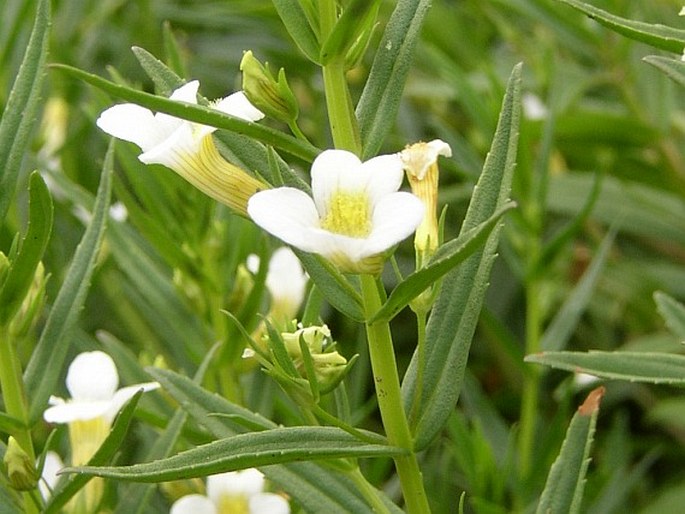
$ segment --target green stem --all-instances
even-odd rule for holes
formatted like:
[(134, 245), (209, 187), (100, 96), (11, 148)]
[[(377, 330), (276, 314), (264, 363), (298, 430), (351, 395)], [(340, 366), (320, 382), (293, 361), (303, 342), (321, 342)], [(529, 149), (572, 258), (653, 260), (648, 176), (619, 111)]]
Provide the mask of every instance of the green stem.
[[(366, 325), (370, 358), (380, 413), (389, 444), (405, 449), (408, 454), (394, 458), (406, 506), (410, 514), (426, 513), (430, 512), (421, 474), (413, 447), (413, 442), (403, 405), (390, 328), (388, 322), (378, 322)], [(382, 306), (379, 284), (374, 276), (361, 274), (362, 297), (367, 320)]]
[(366, 479), (361, 472), (358, 467), (347, 473), (348, 476), (355, 484), (364, 497), (372, 507), (373, 511), (377, 514), (390, 514), (389, 510), (382, 501), (377, 491)]
[[(539, 394), (539, 389), (541, 374), (538, 366), (528, 365), (524, 377), (521, 408), (519, 440), (519, 468), (520, 476), (525, 479), (529, 475), (531, 468), (536, 429)], [(538, 281), (534, 278), (530, 278), (526, 286), (526, 338), (525, 353), (529, 355), (540, 352), (541, 332), (541, 310), (538, 287)]]
[[(21, 421), (24, 427), (13, 435), (19, 445), (27, 455), (31, 462), (35, 462), (36, 458), (28, 422), (28, 409), (22, 374), (21, 366), (10, 338), (8, 326), (0, 326), (0, 378), (0, 382), (6, 413), (10, 416)], [(35, 502), (35, 498), (29, 490), (23, 494), (25, 512), (29, 514), (39, 513), (39, 509)]]
[[(353, 152), (358, 155), (361, 153), (361, 143), (358, 126), (346, 79), (344, 61), (342, 57), (336, 56), (327, 64), (323, 66), (323, 77), (325, 94), (330, 127), (335, 147)], [(321, 42), (325, 41), (335, 25), (337, 18), (337, 8), (335, 0), (319, 0), (319, 9), (321, 32)]]

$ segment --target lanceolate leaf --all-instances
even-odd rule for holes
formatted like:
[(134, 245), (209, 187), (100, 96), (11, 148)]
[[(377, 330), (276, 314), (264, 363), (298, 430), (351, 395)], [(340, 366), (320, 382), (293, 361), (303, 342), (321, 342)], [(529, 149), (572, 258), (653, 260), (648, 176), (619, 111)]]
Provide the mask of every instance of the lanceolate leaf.
[(582, 278), (574, 288), (554, 317), (541, 339), (540, 345), (543, 350), (559, 350), (563, 349), (573, 333), (591, 297), (597, 282), (606, 262), (616, 231), (612, 231), (605, 238), (591, 264), (585, 272)]
[[(494, 260), (500, 231), (496, 227), (489, 237), (484, 248), (470, 257), (459, 267), (451, 271), (446, 275), (427, 325), (426, 342), (426, 361), (423, 373), (418, 373), (418, 354), (415, 352), (403, 384), (405, 407), (409, 413), (413, 404), (418, 405), (415, 416), (409, 420), (415, 433), (417, 449), (423, 449), (443, 427), (459, 397), (472, 337), (476, 326)], [(461, 232), (463, 234), (487, 220), (504, 205), (508, 198), (516, 156), (520, 110), (520, 89), (521, 65), (517, 65), (513, 70), (508, 84), (495, 136), (482, 173), (469, 206)], [(422, 382), (417, 384), (417, 378), (422, 376)]]
[[(369, 511), (369, 507), (354, 484), (342, 475), (329, 468), (325, 468), (314, 462), (295, 462), (265, 467), (261, 469), (268, 479), (287, 492), (308, 512), (322, 512), (340, 514)], [(180, 403), (183, 408), (198, 422), (218, 438), (230, 437), (238, 432), (244, 432), (247, 425), (254, 430), (267, 430), (277, 427), (275, 423), (244, 408), (231, 403), (222, 397), (204, 390), (189, 379), (172, 371), (152, 369), (148, 372), (162, 384), (163, 388)], [(380, 494), (387, 508), (394, 513), (403, 512), (385, 496)]]
[(405, 0), (398, 3), (387, 25), (374, 60), (369, 76), (356, 109), (363, 143), (363, 160), (377, 154), (385, 137), (393, 126), (400, 102), (406, 79), (425, 16), (430, 6), (430, 0)]
[(560, 453), (551, 469), (537, 509), (537, 514), (557, 513), (574, 514), (579, 512), (585, 483), (585, 478), (589, 462), (589, 454), (592, 443), (600, 402), (604, 394), (604, 388), (600, 387), (592, 391), (573, 417), (566, 434)]
[(299, 2), (291, 0), (273, 0), (273, 3), (285, 27), (302, 52), (313, 62), (318, 62), (320, 50), (318, 39), (314, 31), (309, 24), (307, 17)]
[(54, 68), (62, 70), (73, 76), (86, 82), (118, 98), (138, 104), (154, 111), (161, 112), (187, 120), (208, 125), (246, 135), (271, 145), (305, 161), (311, 162), (319, 152), (317, 148), (269, 127), (230, 116), (226, 114), (206, 106), (177, 101), (143, 92), (114, 83), (97, 76), (67, 65), (55, 64)]
[(38, 4), (32, 33), (20, 68), (11, 92), (0, 123), (0, 224), (4, 218), (15, 191), (17, 179), (23, 157), (29, 142), (30, 133), (37, 117), (45, 71), (45, 65), (48, 48), (50, 17), (50, 0), (41, 0)]
[(603, 25), (620, 34), (634, 40), (642, 42), (654, 47), (680, 54), (685, 46), (685, 31), (658, 24), (651, 24), (623, 18), (607, 12), (586, 3), (576, 0), (560, 0), (575, 8)]
[(369, 323), (380, 321), (389, 321), (424, 290), (462, 262), (471, 255), (483, 244), (505, 212), (515, 207), (515, 202), (510, 202), (501, 208), (486, 221), (462, 235), (440, 247), (427, 266), (410, 275), (394, 289), (386, 302), (373, 317)]
[(548, 365), (555, 368), (595, 375), (602, 378), (610, 379), (627, 380), (633, 382), (645, 382), (657, 384), (685, 385), (685, 355), (662, 353), (638, 352), (608, 352), (604, 351), (574, 352), (545, 352), (527, 356), (524, 361)]
[(70, 345), (69, 332), (76, 321), (85, 299), (106, 225), (111, 190), (113, 150), (110, 144), (103, 168), (91, 222), (88, 226), (77, 248), (67, 274), (53, 305), (42, 333), (25, 371), (24, 378), (30, 400), (29, 419), (32, 424), (39, 419), (48, 401), (49, 396), (57, 390), (57, 383)]
[(662, 292), (655, 292), (654, 297), (657, 304), (658, 310), (672, 333), (677, 337), (685, 341), (685, 306), (670, 296)]
[(39, 173), (35, 172), (31, 175), (30, 183), (29, 222), (26, 235), (23, 240), (19, 251), (13, 260), (6, 278), (0, 289), (0, 326), (7, 324), (18, 310), (31, 286), (37, 266), (41, 260), (51, 233), (53, 216), (53, 206), (49, 192)]
[(335, 427), (283, 427), (265, 431), (241, 434), (209, 443), (178, 454), (169, 458), (148, 463), (119, 467), (98, 467), (88, 466), (69, 469), (80, 473), (141, 482), (159, 482), (179, 479), (201, 477), (217, 473), (288, 462), (335, 458), (390, 457), (401, 455), (403, 450), (382, 444), (373, 444), (361, 441), (340, 429)]
[(659, 56), (648, 56), (642, 59), (666, 74), (670, 78), (676, 82), (681, 86), (685, 86), (685, 62), (679, 59), (675, 59)]

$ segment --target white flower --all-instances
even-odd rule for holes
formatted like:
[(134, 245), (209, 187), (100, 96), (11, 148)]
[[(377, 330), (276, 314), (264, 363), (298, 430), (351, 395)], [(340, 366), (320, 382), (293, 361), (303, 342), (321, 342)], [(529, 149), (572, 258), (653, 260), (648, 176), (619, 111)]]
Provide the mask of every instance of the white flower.
[[(127, 103), (114, 106), (104, 111), (96, 121), (99, 128), (112, 136), (137, 144), (143, 152), (138, 159), (147, 164), (161, 164), (170, 168), (204, 193), (244, 214), (244, 206), (251, 193), (264, 188), (264, 184), (222, 158), (218, 152), (210, 136), (216, 129), (212, 127), (187, 121), (162, 113), (155, 113), (137, 104)], [(265, 116), (251, 104), (242, 92), (237, 92), (213, 104), (214, 109), (248, 121), (257, 121)], [(174, 91), (170, 99), (193, 104), (197, 104), (198, 81), (191, 81)]]
[(247, 469), (242, 471), (229, 472), (210, 476), (207, 480), (207, 496), (196, 494), (185, 496), (176, 501), (171, 507), (170, 514), (289, 514), (290, 508), (286, 499), (276, 494), (264, 492), (264, 475), (256, 469)]
[(398, 155), (379, 156), (362, 163), (353, 153), (342, 150), (326, 150), (315, 159), (311, 170), (313, 199), (299, 189), (284, 187), (258, 192), (248, 201), (248, 214), (260, 226), (283, 241), (304, 251), (319, 254), (329, 259), (345, 272), (368, 273), (380, 273), (384, 259), (383, 253), (412, 233), (423, 219), (424, 208), (420, 199), (408, 192), (398, 192), (402, 179), (402, 163)]
[(111, 422), (124, 404), (140, 390), (148, 391), (158, 388), (159, 384), (155, 382), (143, 383), (122, 388), (117, 390), (119, 379), (116, 367), (110, 356), (100, 351), (80, 353), (72, 362), (67, 373), (66, 385), (72, 399), (68, 401), (53, 395), (50, 399), (51, 406), (44, 413), (43, 418), (50, 423), (70, 423), (76, 421), (85, 421), (100, 417), (104, 417), (107, 422)]
[(46, 500), (50, 497), (52, 493), (59, 481), (60, 477), (57, 473), (64, 467), (63, 462), (58, 454), (53, 451), (48, 451), (46, 454), (40, 481), (38, 485), (42, 498)]

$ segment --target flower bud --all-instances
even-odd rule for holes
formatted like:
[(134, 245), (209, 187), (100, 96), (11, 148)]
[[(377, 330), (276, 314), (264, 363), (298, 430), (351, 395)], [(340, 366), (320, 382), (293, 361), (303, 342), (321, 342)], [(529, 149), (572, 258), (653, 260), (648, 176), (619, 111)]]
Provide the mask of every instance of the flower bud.
[(10, 436), (4, 458), (4, 462), (6, 466), (8, 479), (10, 484), (15, 490), (26, 491), (33, 489), (36, 485), (39, 477), (33, 462), (25, 451), (21, 447), (14, 437)]
[(298, 118), (299, 108), (294, 95), (287, 82), (283, 67), (279, 71), (277, 80), (266, 66), (261, 64), (253, 55), (251, 51), (246, 51), (240, 64), (240, 69), (243, 73), (243, 90), (249, 101), (262, 112), (273, 118), (286, 123), (292, 123)]

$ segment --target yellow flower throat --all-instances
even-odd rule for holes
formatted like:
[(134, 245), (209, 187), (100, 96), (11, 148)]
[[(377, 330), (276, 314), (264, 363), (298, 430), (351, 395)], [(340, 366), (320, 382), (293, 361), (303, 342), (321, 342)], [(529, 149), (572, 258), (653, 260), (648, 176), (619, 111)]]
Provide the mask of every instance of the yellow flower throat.
[(336, 191), (331, 197), (327, 214), (321, 221), (321, 227), (335, 233), (357, 238), (367, 237), (371, 230), (371, 226), (368, 196), (363, 192), (356, 192)]

